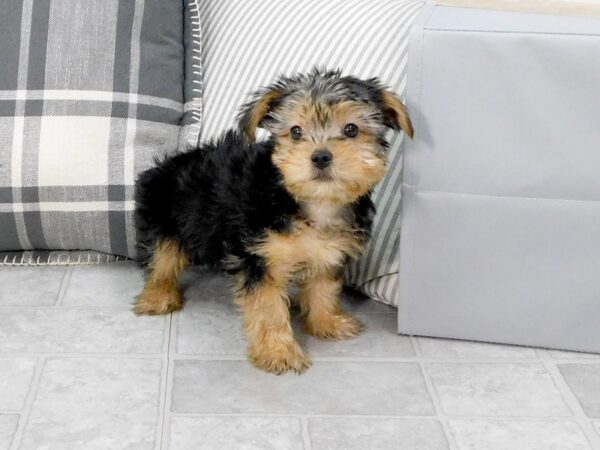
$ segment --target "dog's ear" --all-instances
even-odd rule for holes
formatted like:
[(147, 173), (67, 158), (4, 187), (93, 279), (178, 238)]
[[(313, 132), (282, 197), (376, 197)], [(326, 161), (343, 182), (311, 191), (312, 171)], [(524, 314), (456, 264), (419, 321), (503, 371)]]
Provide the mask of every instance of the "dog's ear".
[(244, 105), (241, 109), (238, 119), (239, 128), (246, 136), (250, 142), (254, 142), (256, 138), (256, 129), (261, 126), (269, 114), (284, 95), (284, 91), (279, 87), (271, 87), (258, 92), (254, 95), (252, 100)]
[(413, 137), (414, 133), (413, 127), (409, 115), (405, 106), (396, 94), (388, 90), (382, 90), (383, 100), (383, 112), (385, 125), (395, 130), (401, 129), (411, 138)]

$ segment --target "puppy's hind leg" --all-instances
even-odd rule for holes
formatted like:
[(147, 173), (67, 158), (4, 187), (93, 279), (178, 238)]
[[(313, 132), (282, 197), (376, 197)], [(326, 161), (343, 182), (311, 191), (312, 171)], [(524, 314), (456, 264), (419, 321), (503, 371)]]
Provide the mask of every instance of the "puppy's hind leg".
[(149, 267), (149, 272), (144, 289), (137, 299), (137, 303), (134, 307), (134, 312), (138, 314), (167, 314), (182, 307), (182, 298), (178, 286), (178, 280), (181, 273), (189, 263), (189, 259), (176, 241), (172, 240), (161, 240), (154, 251)]

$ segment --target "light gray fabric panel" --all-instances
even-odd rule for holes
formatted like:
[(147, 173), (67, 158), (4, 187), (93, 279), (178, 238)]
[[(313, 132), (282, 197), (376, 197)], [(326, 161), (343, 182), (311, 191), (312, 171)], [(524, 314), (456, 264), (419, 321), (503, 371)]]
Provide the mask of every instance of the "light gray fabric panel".
[[(412, 166), (428, 168), (415, 174), (409, 169), (405, 171), (405, 183), (427, 190), (496, 195), (600, 200), (600, 125), (600, 56), (599, 37), (592, 37), (524, 35), (520, 33), (475, 33), (431, 30), (424, 35), (424, 49), (443, 47), (444, 51), (423, 51), (422, 60), (420, 103), (436, 107), (420, 108), (421, 126), (410, 155)], [(457, 58), (466, 64), (457, 64)]]
[(600, 20), (565, 18), (436, 7), (425, 10), (411, 36), (411, 65), (407, 101), (415, 123), (416, 139), (407, 146), (404, 163), (400, 274), (399, 326), (404, 333), (600, 352), (600, 200)]
[(401, 283), (399, 307), (399, 326), (402, 333), (432, 336), (600, 352), (600, 237), (600, 203), (553, 200), (523, 199), (442, 193), (416, 192), (408, 188), (403, 191), (404, 216), (402, 236)]
[[(477, 31), (488, 32), (492, 31), (507, 32), (520, 32), (524, 31), (536, 33), (561, 34), (571, 34), (575, 35), (590, 34), (598, 34), (598, 18), (594, 17), (573, 16), (545, 15), (526, 13), (496, 13), (474, 9), (451, 7), (436, 7), (427, 23), (427, 28), (431, 30), (460, 31)], [(576, 1), (583, 4), (591, 2), (584, 0), (562, 0), (566, 1)], [(506, 14), (511, 14), (508, 21)], [(599, 0), (591, 0), (597, 2)]]
[[(424, 4), (422, 0), (299, 0), (264, 0), (249, 2), (245, 0), (205, 0), (200, 3), (202, 31), (203, 101), (202, 139), (207, 140), (215, 137), (234, 124), (239, 106), (247, 100), (249, 93), (270, 82), (279, 75), (309, 70), (316, 65), (341, 69), (344, 73), (364, 77), (378, 77), (393, 90), (403, 97), (406, 82), (408, 35), (411, 24)], [(346, 282), (357, 287), (388, 274), (396, 274), (400, 223), (400, 176), (402, 164), (403, 134), (396, 134), (390, 142), (390, 171), (373, 196), (378, 210), (372, 239), (361, 260), (350, 265), (346, 273)], [(388, 295), (394, 290), (377, 283), (365, 289), (365, 293), (377, 291), (377, 297), (392, 303), (397, 295)]]

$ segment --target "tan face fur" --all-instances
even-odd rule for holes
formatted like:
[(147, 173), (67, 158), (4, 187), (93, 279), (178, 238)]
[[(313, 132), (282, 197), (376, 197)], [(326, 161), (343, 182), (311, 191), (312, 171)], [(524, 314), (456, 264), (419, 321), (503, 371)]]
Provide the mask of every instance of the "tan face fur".
[[(276, 136), (276, 145), (272, 160), (282, 173), (288, 190), (300, 201), (325, 200), (340, 204), (348, 204), (370, 191), (383, 177), (388, 159), (378, 137), (382, 131), (380, 125), (368, 118), (375, 112), (366, 104), (352, 101), (330, 104), (313, 100), (304, 95), (297, 95), (287, 100), (277, 112), (277, 124), (268, 130)], [(315, 167), (311, 159), (312, 155), (318, 150), (328, 150), (332, 155), (332, 161), (329, 167), (322, 170)], [(349, 123), (358, 126), (358, 134), (354, 137), (344, 136), (344, 129)], [(291, 129), (296, 126), (301, 128), (301, 136), (298, 140), (292, 137)]]
[[(287, 190), (300, 202), (325, 202), (342, 206), (353, 202), (370, 191), (384, 177), (387, 161), (385, 134), (388, 129), (403, 129), (410, 138), (413, 132), (411, 123), (404, 105), (395, 94), (382, 88), (377, 79), (361, 80), (351, 77), (343, 77), (337, 72), (320, 72), (316, 69), (311, 74), (294, 78), (284, 78), (277, 83), (255, 94), (254, 101), (248, 103), (242, 111), (240, 123), (250, 141), (254, 141), (257, 127), (262, 127), (272, 134), (275, 145), (272, 161), (282, 173)], [(313, 160), (316, 152), (325, 151), (331, 160), (326, 167), (320, 168)], [(345, 132), (347, 125), (355, 126), (358, 130), (357, 134)]]

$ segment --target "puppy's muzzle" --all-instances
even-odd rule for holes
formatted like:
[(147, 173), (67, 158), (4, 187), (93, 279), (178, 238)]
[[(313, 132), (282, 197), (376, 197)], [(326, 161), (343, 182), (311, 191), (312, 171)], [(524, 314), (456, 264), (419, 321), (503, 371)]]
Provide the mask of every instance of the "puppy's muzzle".
[(333, 159), (332, 153), (328, 150), (317, 150), (311, 154), (311, 160), (314, 166), (322, 170), (328, 167), (331, 163)]

